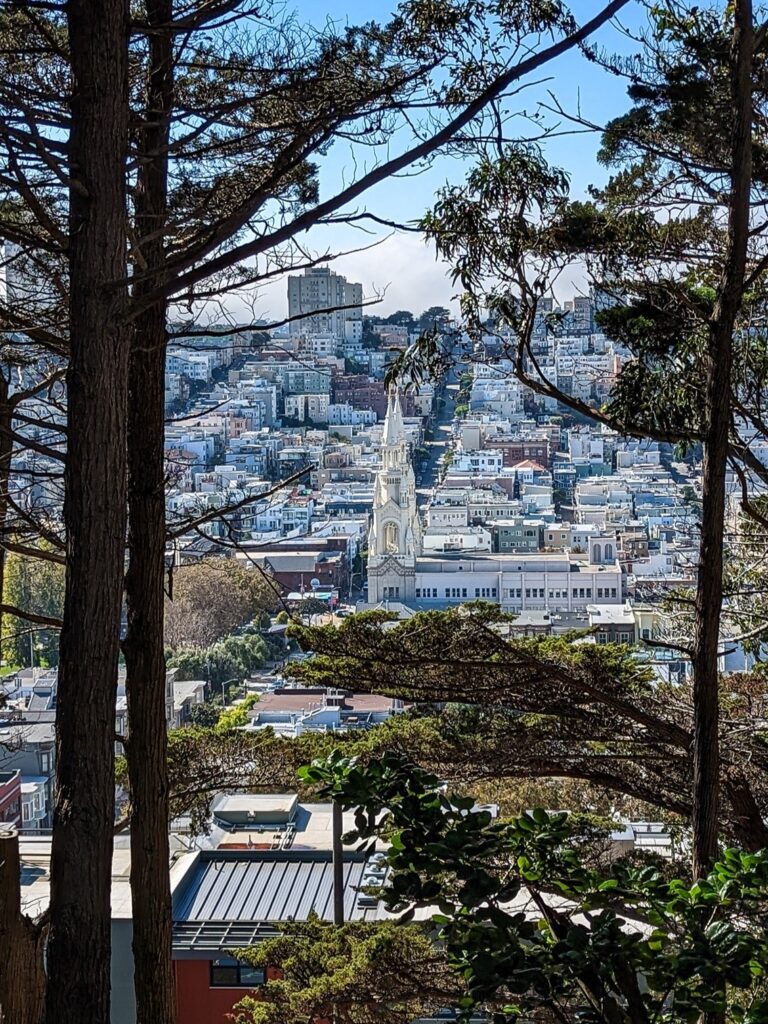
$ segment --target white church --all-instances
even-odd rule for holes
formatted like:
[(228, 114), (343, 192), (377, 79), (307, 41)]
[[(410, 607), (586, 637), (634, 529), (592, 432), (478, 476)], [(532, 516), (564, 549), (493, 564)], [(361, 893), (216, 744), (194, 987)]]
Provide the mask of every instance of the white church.
[(543, 610), (554, 611), (585, 611), (588, 604), (623, 604), (622, 573), (612, 546), (598, 535), (589, 538), (586, 552), (563, 551), (516, 554), (464, 551), (432, 553), (424, 551), (422, 527), (418, 512), (415, 479), (406, 443), (401, 404), (395, 389), (390, 392), (382, 439), (382, 465), (376, 476), (372, 521), (368, 541), (368, 607), (394, 601), (412, 608), (442, 608), (480, 598), (498, 602), (505, 611)]

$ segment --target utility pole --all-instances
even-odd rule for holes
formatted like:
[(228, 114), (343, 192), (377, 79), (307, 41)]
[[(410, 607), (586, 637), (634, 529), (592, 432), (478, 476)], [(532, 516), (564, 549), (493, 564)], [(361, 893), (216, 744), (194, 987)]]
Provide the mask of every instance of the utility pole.
[(336, 800), (332, 800), (332, 840), (333, 862), (333, 922), (336, 927), (344, 924), (344, 871), (342, 833), (342, 811), (341, 804)]

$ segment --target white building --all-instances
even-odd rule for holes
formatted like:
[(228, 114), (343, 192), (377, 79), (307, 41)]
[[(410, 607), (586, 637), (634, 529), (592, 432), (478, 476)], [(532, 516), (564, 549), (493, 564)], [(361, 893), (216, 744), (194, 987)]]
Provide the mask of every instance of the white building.
[(504, 463), (503, 455), (500, 451), (493, 449), (462, 451), (457, 454), (451, 466), (452, 472), (485, 473), (492, 474), (501, 473)]
[(306, 421), (317, 423), (327, 423), (328, 417), (329, 395), (324, 393), (318, 394), (304, 394), (286, 395), (284, 400), (285, 416), (302, 423)]
[(368, 601), (374, 605), (386, 599), (411, 603), (415, 600), (416, 557), (421, 551), (421, 525), (417, 510), (414, 472), (409, 458), (400, 399), (396, 389), (391, 389), (382, 436), (382, 466), (376, 476), (372, 525), (369, 533), (368, 556)]
[[(589, 604), (621, 604), (623, 600), (622, 573), (611, 539), (607, 543), (595, 530), (584, 553), (554, 551), (531, 554), (496, 554), (458, 550), (427, 553), (417, 509), (413, 471), (408, 458), (399, 399), (394, 391), (390, 396), (384, 428), (382, 448), (382, 466), (376, 477), (372, 526), (369, 533), (368, 598), (370, 605), (392, 600), (413, 607), (444, 607), (476, 599), (494, 600), (506, 610), (546, 609), (566, 611), (585, 610)], [(461, 529), (449, 530), (457, 538), (465, 536)]]
[(293, 318), (306, 314), (300, 319), (293, 319), (290, 324), (290, 334), (294, 336), (306, 334), (334, 334), (343, 342), (354, 346), (362, 340), (362, 284), (349, 282), (341, 275), (332, 272), (329, 267), (307, 268), (302, 276), (288, 276), (288, 316)]

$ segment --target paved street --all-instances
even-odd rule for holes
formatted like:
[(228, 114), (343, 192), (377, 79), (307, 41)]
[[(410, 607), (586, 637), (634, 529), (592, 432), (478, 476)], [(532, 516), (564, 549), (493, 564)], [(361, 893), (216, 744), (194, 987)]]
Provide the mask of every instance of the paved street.
[(429, 459), (417, 482), (417, 492), (422, 506), (426, 504), (436, 485), (438, 476), (440, 461), (448, 447), (451, 437), (451, 425), (453, 420), (458, 388), (458, 384), (448, 384), (445, 393), (445, 402), (439, 414), (436, 424), (435, 436), (433, 440), (425, 443), (430, 451)]

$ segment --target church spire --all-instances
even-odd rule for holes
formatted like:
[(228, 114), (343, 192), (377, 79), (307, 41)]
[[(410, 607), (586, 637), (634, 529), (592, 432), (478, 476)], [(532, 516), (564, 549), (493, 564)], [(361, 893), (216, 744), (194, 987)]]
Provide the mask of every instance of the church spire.
[(384, 424), (382, 442), (384, 446), (395, 446), (401, 444), (405, 439), (402, 409), (399, 394), (397, 389), (393, 384), (389, 390), (387, 411)]

